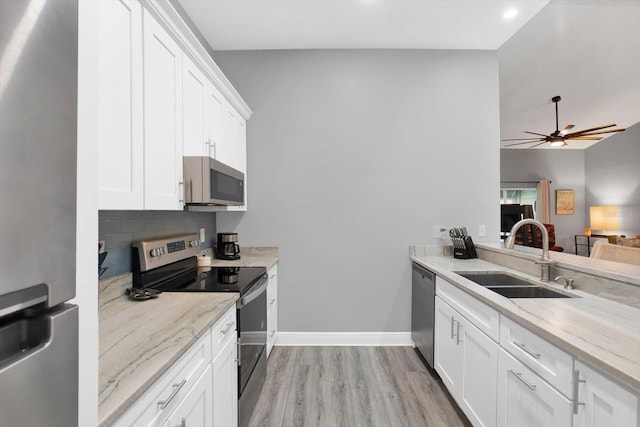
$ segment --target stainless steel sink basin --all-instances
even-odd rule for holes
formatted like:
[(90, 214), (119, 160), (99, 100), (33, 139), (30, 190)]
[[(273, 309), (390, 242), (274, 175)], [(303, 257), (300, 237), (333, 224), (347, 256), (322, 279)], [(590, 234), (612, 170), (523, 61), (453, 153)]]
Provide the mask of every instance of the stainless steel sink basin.
[(514, 276), (507, 273), (496, 272), (484, 273), (473, 273), (457, 272), (457, 274), (483, 286), (489, 287), (508, 286), (536, 286), (535, 284)]
[(534, 283), (505, 272), (455, 272), (459, 275), (499, 294), (508, 298), (572, 298), (573, 296), (561, 293), (538, 285)]
[(503, 287), (487, 287), (492, 291), (511, 299), (520, 298), (571, 298), (571, 296), (567, 295), (545, 288), (538, 286), (512, 286), (514, 287), (505, 286)]

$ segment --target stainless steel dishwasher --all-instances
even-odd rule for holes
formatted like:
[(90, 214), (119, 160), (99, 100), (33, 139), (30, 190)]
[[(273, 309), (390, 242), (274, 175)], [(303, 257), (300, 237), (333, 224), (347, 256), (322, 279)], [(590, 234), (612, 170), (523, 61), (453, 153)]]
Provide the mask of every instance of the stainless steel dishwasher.
[(426, 361), (432, 369), (434, 365), (434, 330), (435, 308), (435, 274), (413, 262), (412, 273), (412, 301), (411, 324), (412, 338), (415, 344), (416, 349)]

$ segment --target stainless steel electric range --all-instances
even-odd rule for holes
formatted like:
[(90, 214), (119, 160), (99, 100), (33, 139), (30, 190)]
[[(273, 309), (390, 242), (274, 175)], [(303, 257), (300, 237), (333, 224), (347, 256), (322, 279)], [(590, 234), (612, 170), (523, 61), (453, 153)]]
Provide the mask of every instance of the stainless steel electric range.
[(197, 257), (200, 253), (200, 244), (197, 234), (188, 234), (159, 239), (139, 241), (133, 244), (132, 260), (133, 266), (133, 288), (148, 288), (165, 292), (238, 292), (240, 297), (236, 305), (238, 332), (238, 418), (240, 427), (247, 426), (266, 377), (266, 294), (267, 280), (266, 267), (209, 267), (197, 268)]

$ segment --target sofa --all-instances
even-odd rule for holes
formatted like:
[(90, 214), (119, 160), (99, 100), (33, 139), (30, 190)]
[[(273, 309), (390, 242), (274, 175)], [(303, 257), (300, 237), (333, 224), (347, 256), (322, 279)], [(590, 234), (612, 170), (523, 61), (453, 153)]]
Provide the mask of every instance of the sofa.
[[(628, 246), (617, 244), (608, 243), (603, 240), (598, 240), (594, 245), (589, 258), (612, 261), (636, 265), (640, 265), (640, 246)], [(640, 239), (633, 239), (638, 240), (640, 244)]]

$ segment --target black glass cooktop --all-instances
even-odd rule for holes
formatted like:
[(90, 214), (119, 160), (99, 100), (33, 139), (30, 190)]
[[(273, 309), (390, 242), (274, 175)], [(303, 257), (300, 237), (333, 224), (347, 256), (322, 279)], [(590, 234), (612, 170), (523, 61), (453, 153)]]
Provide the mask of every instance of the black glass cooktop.
[(238, 292), (243, 296), (261, 277), (266, 276), (266, 267), (197, 267), (197, 258), (194, 256), (144, 272), (134, 269), (133, 274), (133, 288), (149, 288), (169, 292)]

